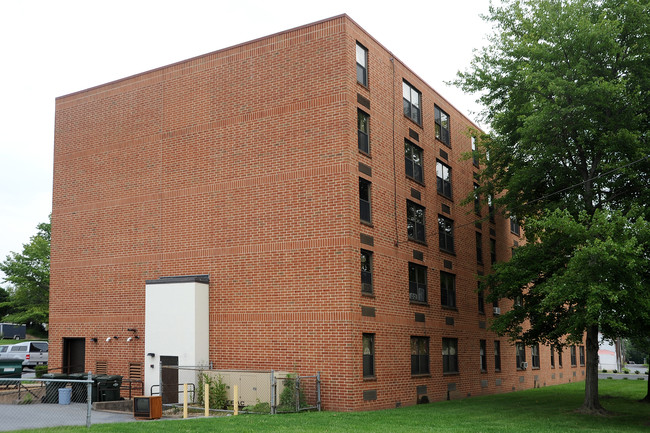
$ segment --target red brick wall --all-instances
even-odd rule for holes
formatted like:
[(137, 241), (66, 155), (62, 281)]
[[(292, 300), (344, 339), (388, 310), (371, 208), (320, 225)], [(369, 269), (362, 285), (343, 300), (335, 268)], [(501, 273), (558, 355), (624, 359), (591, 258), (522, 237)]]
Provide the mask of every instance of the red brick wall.
[[(471, 150), (466, 128), (473, 126), (459, 112), (354, 23), (344, 15), (56, 99), (56, 114), (51, 295), (51, 366), (61, 365), (63, 337), (99, 337), (97, 344), (86, 340), (86, 369), (94, 369), (95, 361), (108, 359), (110, 372), (126, 374), (129, 362), (144, 362), (144, 281), (164, 276), (210, 274), (210, 358), (215, 367), (291, 370), (323, 373), (323, 406), (331, 410), (355, 410), (415, 404), (417, 385), (427, 385), (429, 400), (445, 399), (448, 382), (456, 384), (456, 397), (531, 387), (535, 374), (546, 385), (573, 380), (567, 351), (564, 358), (564, 378), (551, 379), (547, 350), (542, 348), (540, 371), (515, 372), (514, 351), (502, 338), (502, 373), (493, 373), (492, 334), (478, 326), (491, 317), (478, 315), (475, 275), (478, 269), (475, 256), (473, 212), (459, 203), (472, 189), (472, 161), (460, 161), (462, 153)], [(403, 152), (410, 128), (419, 133), (418, 145), (424, 149), (425, 186), (405, 178)], [(408, 261), (428, 266), (429, 305), (410, 304), (408, 294)], [(427, 246), (406, 240), (406, 199), (426, 206)], [(430, 376), (413, 378), (410, 374), (410, 339), (411, 335), (430, 336)], [(402, 115), (401, 85), (403, 77), (422, 92), (423, 128)], [(489, 227), (496, 231), (499, 259), (508, 258), (513, 241), (507, 220), (498, 217), (496, 224), (483, 223), (484, 261), (489, 264)], [(446, 259), (457, 276), (457, 311), (442, 310), (439, 299), (439, 273)], [(445, 203), (455, 224), (456, 256), (439, 252), (436, 218)], [(441, 148), (450, 154), (446, 163), (452, 167), (453, 202), (436, 193), (435, 161)], [(441, 337), (459, 338), (460, 375), (442, 376)], [(376, 380), (362, 380), (361, 333), (376, 333)], [(374, 251), (374, 298), (360, 294), (359, 248)], [(373, 227), (359, 223), (358, 177), (372, 181)], [(371, 157), (357, 151), (356, 113), (359, 106), (370, 114)], [(434, 139), (434, 103), (451, 115), (451, 149)], [(369, 87), (356, 84), (354, 55), (357, 40), (369, 49)], [(488, 374), (479, 373), (478, 339), (487, 339)], [(128, 328), (137, 328), (143, 338), (127, 344)], [(377, 401), (362, 401), (363, 390), (377, 390)], [(360, 233), (374, 237), (374, 247), (360, 244)], [(375, 307), (376, 317), (361, 316), (361, 306)], [(372, 176), (358, 173), (359, 162), (372, 167)], [(370, 110), (357, 103), (357, 93), (370, 100)], [(413, 260), (413, 249), (424, 253), (424, 261)], [(414, 313), (424, 313), (425, 323), (414, 322)], [(411, 198), (411, 188), (421, 191), (421, 200)], [(454, 326), (445, 325), (445, 317), (454, 317)], [(107, 344), (106, 336), (124, 336)]]

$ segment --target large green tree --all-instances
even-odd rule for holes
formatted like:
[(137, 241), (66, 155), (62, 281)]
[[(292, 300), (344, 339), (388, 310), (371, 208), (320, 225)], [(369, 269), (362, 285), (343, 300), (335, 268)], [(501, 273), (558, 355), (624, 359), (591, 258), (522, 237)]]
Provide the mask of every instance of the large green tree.
[(480, 195), (496, 197), (495, 206), (523, 221), (528, 243), (507, 263), (498, 264), (486, 281), (492, 298), (522, 299), (521, 306), (495, 320), (493, 329), (530, 343), (538, 341), (559, 345), (581, 341), (586, 334), (586, 388), (583, 411), (600, 412), (597, 387), (597, 356), (599, 328), (608, 338), (640, 333), (649, 310), (647, 225), (641, 208), (650, 202), (649, 118), (650, 98), (650, 0), (503, 0), (499, 6), (491, 6), (487, 18), (495, 30), (488, 45), (477, 52), (468, 71), (460, 73), (456, 83), (469, 92), (481, 92), (480, 101), (486, 108), (483, 114), (493, 131), (482, 139)]
[(27, 324), (28, 326), (37, 327), (48, 322), (49, 312), (49, 290), (50, 256), (51, 224), (49, 222), (39, 224), (37, 234), (31, 237), (29, 243), (23, 245), (23, 250), (21, 254), (13, 252), (0, 264), (0, 269), (5, 275), (4, 281), (10, 283), (7, 289), (9, 297), (2, 305), (9, 308), (9, 313), (2, 319), (6, 321)]

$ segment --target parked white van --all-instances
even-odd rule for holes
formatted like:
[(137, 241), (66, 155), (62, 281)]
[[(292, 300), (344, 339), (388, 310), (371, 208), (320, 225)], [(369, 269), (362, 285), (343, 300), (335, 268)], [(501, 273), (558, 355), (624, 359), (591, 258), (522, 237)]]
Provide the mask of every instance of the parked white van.
[(34, 366), (48, 363), (48, 342), (38, 341), (30, 341), (15, 344), (9, 346), (7, 352), (3, 353), (3, 358), (13, 357), (14, 358), (19, 358), (23, 360), (23, 366), (33, 367)]

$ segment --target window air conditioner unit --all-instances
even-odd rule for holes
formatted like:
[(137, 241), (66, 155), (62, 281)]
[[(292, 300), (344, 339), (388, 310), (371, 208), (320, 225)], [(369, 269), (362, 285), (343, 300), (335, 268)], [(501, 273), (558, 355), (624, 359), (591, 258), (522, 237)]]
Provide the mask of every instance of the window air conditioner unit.
[(493, 314), (496, 315), (500, 315), (500, 307), (493, 307)]
[(521, 369), (525, 369), (524, 370), (528, 368), (528, 362), (521, 362)]

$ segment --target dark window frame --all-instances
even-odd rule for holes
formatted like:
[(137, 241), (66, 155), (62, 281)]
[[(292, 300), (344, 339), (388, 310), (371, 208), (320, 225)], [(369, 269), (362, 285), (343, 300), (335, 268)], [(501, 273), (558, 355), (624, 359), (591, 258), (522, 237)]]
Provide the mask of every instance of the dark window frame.
[(579, 346), (579, 358), (580, 366), (585, 366), (585, 347), (583, 346)]
[(442, 337), (442, 350), (443, 374), (455, 374), (459, 373), (458, 352), (458, 338), (452, 338)]
[(361, 289), (362, 293), (367, 294), (373, 294), (373, 252), (369, 250), (361, 249)]
[(540, 359), (539, 344), (535, 344), (531, 346), (531, 365), (533, 369), (539, 369), (540, 367)]
[(476, 183), (473, 184), (474, 188), (474, 212), (477, 216), (481, 217), (481, 209), (480, 194), (478, 193), (479, 185)]
[(475, 136), (471, 136), (471, 143), (472, 157), (473, 165), (478, 168), (479, 166), (479, 160), (477, 152), (478, 151), (477, 146), (476, 138)]
[(371, 199), (372, 193), (372, 182), (369, 181), (359, 176), (359, 186), (360, 220), (365, 223), (372, 224), (372, 203)]
[(570, 351), (571, 365), (573, 367), (577, 366), (576, 351), (576, 346), (574, 345), (570, 347)]
[[(451, 147), (450, 132), (451, 129), (450, 124), (450, 116), (446, 112), (436, 105), (434, 107), (435, 135), (436, 139), (444, 144), (449, 147)], [(443, 114), (446, 119), (446, 123), (443, 119)]]
[(441, 305), (444, 307), (456, 309), (457, 308), (456, 297), (456, 275), (444, 271), (440, 271)]
[[(409, 239), (417, 242), (426, 243), (426, 208), (414, 202), (407, 200), (407, 233)], [(421, 219), (418, 215), (418, 211), (421, 211)]]
[(562, 347), (558, 347), (557, 349), (558, 355), (558, 367), (561, 368), (563, 367), (563, 361), (562, 357), (563, 353), (563, 349)]
[(495, 264), (497, 262), (496, 245), (496, 239), (492, 238), (489, 239), (490, 247), (490, 254), (491, 264)]
[(479, 264), (483, 264), (483, 248), (482, 233), (477, 231), (475, 234), (476, 249), (477, 263)]
[[(437, 192), (443, 196), (452, 199), (453, 196), (452, 191), (452, 170), (450, 166), (446, 164), (439, 160), (436, 160), (436, 176)], [(447, 177), (444, 177), (446, 171)]]
[(516, 360), (516, 366), (517, 370), (522, 370), (521, 364), (526, 361), (526, 353), (525, 346), (523, 342), (516, 342), (515, 344)]
[(370, 115), (364, 111), (358, 108), (357, 113), (358, 141), (358, 150), (366, 155), (370, 155), (369, 129)]
[(410, 262), (408, 263), (409, 277), (409, 299), (411, 302), (428, 303), (427, 267), (414, 263)]
[(374, 333), (363, 333), (362, 336), (363, 376), (365, 378), (374, 378), (375, 376), (375, 335)]
[[(368, 49), (357, 41), (356, 48), (357, 82), (365, 87), (368, 87)], [(363, 65), (359, 63), (359, 59), (360, 49), (361, 49), (363, 56)]]
[(481, 372), (487, 372), (487, 361), (486, 344), (486, 340), (481, 339), (480, 341), (479, 339), (479, 346), (480, 364)]
[(424, 153), (423, 149), (408, 140), (405, 139), (405, 176), (419, 183), (424, 183), (423, 156)]
[(453, 220), (442, 215), (438, 215), (439, 242), (439, 246), (440, 250), (450, 253), (455, 253), (454, 240), (454, 222)]
[(419, 336), (410, 336), (411, 350), (411, 375), (415, 376), (418, 375), (426, 375), (430, 374), (429, 337)]
[[(422, 125), (422, 93), (407, 81), (403, 79), (403, 111), (405, 116), (415, 123), (420, 126)], [(414, 103), (414, 96), (418, 98)], [(407, 92), (408, 94), (408, 100), (407, 97)]]
[(477, 283), (478, 285), (477, 293), (478, 297), (478, 312), (481, 314), (485, 314), (485, 294), (480, 281)]
[(555, 348), (554, 346), (550, 346), (550, 364), (551, 368), (555, 368)]
[(501, 348), (500, 341), (498, 340), (494, 340), (494, 353), (495, 367), (495, 371), (500, 372), (501, 370)]
[(514, 235), (520, 236), (520, 226), (517, 220), (516, 216), (512, 215), (510, 217), (510, 229), (511, 233), (516, 234)]

